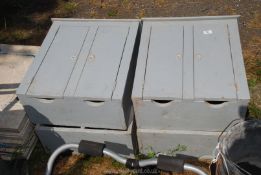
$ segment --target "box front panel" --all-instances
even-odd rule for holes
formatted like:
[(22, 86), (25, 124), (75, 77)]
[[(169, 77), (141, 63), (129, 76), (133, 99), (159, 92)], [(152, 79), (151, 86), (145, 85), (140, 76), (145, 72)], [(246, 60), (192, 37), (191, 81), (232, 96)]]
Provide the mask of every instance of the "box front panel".
[(205, 158), (212, 158), (212, 154), (217, 144), (218, 137), (220, 133), (218, 132), (214, 133), (189, 131), (179, 132), (168, 130), (138, 130), (137, 132), (140, 152), (146, 155), (152, 152), (157, 153), (161, 153), (173, 156), (177, 155), (186, 158), (190, 157)]
[(245, 119), (247, 109), (248, 101), (241, 101), (225, 102), (218, 104), (214, 104), (210, 102), (200, 101), (171, 101), (167, 103), (159, 103), (156, 101), (144, 100), (138, 102), (134, 105), (136, 121), (137, 121), (137, 127), (143, 129), (164, 129), (185, 130), (208, 131), (222, 131), (232, 120), (237, 119)]

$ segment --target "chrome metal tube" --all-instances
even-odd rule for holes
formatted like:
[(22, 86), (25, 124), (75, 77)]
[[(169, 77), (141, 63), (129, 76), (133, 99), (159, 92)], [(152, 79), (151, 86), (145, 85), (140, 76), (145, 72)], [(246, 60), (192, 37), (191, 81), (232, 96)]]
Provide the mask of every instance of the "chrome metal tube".
[(208, 175), (208, 174), (204, 172), (204, 171), (197, 167), (193, 165), (186, 163), (184, 165), (184, 170), (187, 170), (195, 173), (199, 175)]
[(108, 156), (112, 158), (120, 163), (124, 164), (125, 165), (127, 161), (127, 159), (118, 155), (118, 154), (106, 148), (104, 148), (103, 153), (103, 154)]
[(79, 145), (77, 144), (65, 144), (61, 146), (56, 149), (52, 154), (48, 160), (47, 166), (46, 170), (45, 175), (51, 175), (52, 171), (53, 165), (56, 159), (59, 155), (60, 154), (66, 150), (75, 148), (77, 149)]
[[(59, 155), (60, 154), (66, 150), (71, 149), (78, 149), (79, 145), (77, 144), (65, 144), (59, 147), (53, 152), (48, 161), (46, 170), (45, 175), (51, 175), (52, 171), (53, 165), (56, 159)], [(127, 159), (110, 150), (104, 147), (103, 154), (106, 155), (123, 164), (126, 165)], [(207, 173), (206, 173), (199, 168), (193, 165), (186, 163), (184, 165), (184, 170), (192, 171), (193, 172), (199, 175), (207, 175)], [(141, 160), (139, 162), (139, 166), (141, 167), (152, 166), (156, 166), (158, 162), (157, 158), (151, 158), (153, 159)]]
[(157, 165), (157, 158), (151, 158), (153, 159), (141, 160), (139, 161), (139, 165), (140, 167), (153, 166)]

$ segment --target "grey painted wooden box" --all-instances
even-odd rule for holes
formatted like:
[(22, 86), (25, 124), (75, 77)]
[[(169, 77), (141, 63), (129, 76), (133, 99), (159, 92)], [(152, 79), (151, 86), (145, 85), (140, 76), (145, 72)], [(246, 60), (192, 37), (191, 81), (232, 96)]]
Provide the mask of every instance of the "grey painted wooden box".
[(41, 47), (40, 51), (19, 87), (16, 93), (33, 123), (55, 125), (78, 126), (97, 128), (105, 128), (126, 130), (132, 120), (129, 116), (132, 109), (131, 100), (131, 91), (135, 67), (134, 60), (136, 37), (138, 33), (139, 25), (139, 20), (101, 20), (67, 19), (53, 19), (53, 23)]
[(238, 118), (244, 118), (249, 100), (249, 92), (245, 72), (239, 36), (237, 20), (238, 16), (219, 16), (217, 17), (196, 17), (143, 19), (143, 25), (133, 90), (132, 95), (132, 99), (138, 128), (145, 129), (160, 129), (191, 130), (220, 131), (231, 121)]
[(95, 129), (81, 128), (50, 127), (46, 126), (42, 126), (38, 125), (35, 130), (41, 142), (45, 148), (48, 152), (52, 152), (58, 147), (65, 143), (78, 143), (82, 140), (86, 140), (93, 141), (101, 143), (105, 143), (107, 148), (111, 149), (117, 153), (125, 156), (132, 157), (136, 154), (138, 149), (137, 143), (136, 130), (136, 126), (132, 121), (126, 131), (118, 130)]

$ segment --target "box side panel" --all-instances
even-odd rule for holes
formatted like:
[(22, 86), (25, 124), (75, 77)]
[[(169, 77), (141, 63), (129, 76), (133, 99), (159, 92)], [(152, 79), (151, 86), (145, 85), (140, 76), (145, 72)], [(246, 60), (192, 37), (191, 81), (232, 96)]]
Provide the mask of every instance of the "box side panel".
[(146, 154), (152, 151), (156, 153), (163, 153), (174, 156), (172, 155), (184, 156), (185, 158), (192, 157), (211, 157), (212, 153), (215, 148), (217, 144), (217, 140), (220, 133), (218, 132), (199, 132), (191, 131), (177, 132), (173, 130), (172, 131), (168, 130), (140, 130), (138, 129), (137, 133), (138, 137), (139, 147), (141, 153)]
[(182, 77), (183, 43), (183, 26), (174, 24), (170, 25), (156, 25), (152, 26), (151, 31), (150, 42), (148, 52), (147, 64), (146, 71), (143, 94), (143, 99), (164, 99), (164, 100), (175, 97), (175, 98), (180, 99), (182, 98)]
[(231, 46), (231, 51), (233, 63), (235, 79), (237, 94), (238, 99), (245, 99), (249, 100), (250, 98), (249, 92), (246, 75), (244, 63), (242, 53), (241, 47), (239, 34), (237, 21), (235, 19), (234, 21), (228, 24), (229, 33)]
[(107, 148), (108, 148), (122, 155), (132, 157), (134, 156), (134, 152), (132, 144), (131, 132), (123, 131), (104, 130), (90, 129), (67, 128), (47, 127), (43, 127), (41, 126), (36, 128), (36, 132), (41, 142), (48, 151), (52, 152), (58, 147), (65, 143), (78, 143), (82, 140), (94, 141), (95, 142), (105, 143)]
[(75, 63), (77, 60), (82, 47), (84, 41), (89, 29), (87, 27), (67, 26), (60, 26), (60, 28), (41, 65), (27, 93), (29, 95), (39, 96), (44, 97), (62, 97), (74, 67)]
[(247, 108), (248, 100), (242, 101), (244, 100), (239, 101), (227, 102), (220, 104), (211, 104), (207, 102), (201, 101), (194, 101), (190, 102), (186, 101), (172, 101), (165, 104), (157, 103), (153, 101), (146, 100), (142, 102), (139, 102), (139, 106), (135, 108), (135, 115), (137, 123), (137, 127), (143, 129), (164, 129), (187, 130), (210, 131), (222, 131), (232, 120), (237, 119), (245, 119)]
[(137, 23), (136, 25), (135, 25), (133, 25), (130, 29), (130, 33), (125, 47), (126, 47), (118, 74), (117, 73), (117, 78), (114, 91), (113, 90), (112, 100), (122, 100), (122, 106), (125, 118), (126, 123), (127, 127), (133, 119), (128, 116), (132, 116), (133, 111), (133, 107), (131, 99), (131, 95), (133, 87), (133, 83), (135, 72), (139, 43), (140, 33), (140, 29)]
[(229, 38), (227, 25), (223, 24), (201, 24), (197, 25), (194, 25), (194, 61), (195, 95), (195, 99), (208, 99), (221, 100), (228, 99), (228, 100), (237, 98), (236, 93), (234, 77), (230, 48)]
[(134, 82), (133, 86), (132, 95), (133, 103), (136, 103), (134, 102), (136, 98), (142, 98), (142, 94), (143, 90), (144, 81), (146, 66), (147, 57), (149, 42), (150, 42), (150, 38), (151, 26), (143, 23), (142, 28), (139, 50), (137, 61), (137, 66), (136, 66)]
[(122, 57), (127, 38), (128, 37), (130, 28), (129, 27), (109, 26), (100, 26), (97, 31), (95, 39), (92, 46), (80, 78), (75, 94), (75, 96), (79, 97), (83, 97), (87, 99), (99, 100), (102, 99), (111, 99), (112, 94), (115, 83), (115, 81)]

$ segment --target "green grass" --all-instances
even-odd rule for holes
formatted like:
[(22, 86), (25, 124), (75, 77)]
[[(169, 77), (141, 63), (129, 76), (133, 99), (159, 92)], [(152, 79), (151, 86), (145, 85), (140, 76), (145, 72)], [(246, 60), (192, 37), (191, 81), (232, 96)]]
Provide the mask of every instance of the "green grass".
[(68, 13), (72, 13), (76, 12), (76, 8), (78, 7), (78, 3), (74, 2), (66, 2), (63, 7), (66, 12)]
[(174, 156), (175, 156), (177, 152), (182, 152), (187, 150), (187, 146), (179, 144), (175, 147), (176, 148), (170, 149), (167, 151), (167, 155)]
[(261, 119), (261, 111), (255, 104), (251, 103), (250, 103), (248, 108), (249, 110), (249, 112), (250, 116), (258, 119)]
[(146, 148), (144, 149), (147, 150), (147, 153), (145, 157), (148, 158), (152, 158), (156, 157), (156, 153), (152, 147), (153, 146), (149, 146)]
[(250, 89), (255, 87), (257, 84), (257, 80), (255, 79), (249, 79), (248, 81), (248, 85)]
[(93, 164), (95, 164), (102, 163), (103, 159), (102, 157), (86, 157), (82, 160), (83, 164), (82, 162), (84, 168), (88, 168)]
[[(177, 152), (182, 152), (187, 150), (187, 146), (186, 145), (178, 144), (177, 146), (168, 150), (165, 154), (169, 155), (170, 156), (175, 156)], [(153, 158), (157, 156), (157, 154), (154, 150), (152, 146), (147, 147), (145, 150), (147, 150), (147, 155), (146, 153), (145, 158)]]
[(122, 169), (126, 168), (125, 165), (114, 160), (112, 160), (112, 165), (113, 167), (118, 169)]
[(114, 17), (117, 16), (118, 12), (118, 10), (117, 9), (113, 9), (111, 10), (106, 14), (110, 17)]

